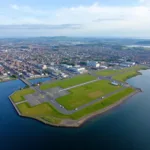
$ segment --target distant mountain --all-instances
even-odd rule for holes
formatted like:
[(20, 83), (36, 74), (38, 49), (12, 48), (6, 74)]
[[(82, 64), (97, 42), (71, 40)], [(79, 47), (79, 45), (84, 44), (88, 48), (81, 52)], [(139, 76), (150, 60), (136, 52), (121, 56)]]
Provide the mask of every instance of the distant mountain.
[(150, 45), (150, 40), (145, 40), (147, 41), (141, 41), (135, 43), (138, 45)]

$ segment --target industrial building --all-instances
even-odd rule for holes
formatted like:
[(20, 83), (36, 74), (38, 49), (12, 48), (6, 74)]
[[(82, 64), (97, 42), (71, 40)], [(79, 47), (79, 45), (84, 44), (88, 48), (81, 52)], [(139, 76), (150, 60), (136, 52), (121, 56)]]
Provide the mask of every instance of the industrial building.
[(96, 61), (87, 61), (87, 66), (93, 68), (99, 68), (100, 66), (100, 64)]
[(86, 72), (86, 69), (82, 67), (72, 67), (70, 68), (69, 69), (69, 70), (74, 72), (78, 74), (81, 74)]
[(123, 62), (125, 63), (120, 63), (120, 66), (123, 67), (131, 67), (136, 65), (136, 63), (134, 62)]

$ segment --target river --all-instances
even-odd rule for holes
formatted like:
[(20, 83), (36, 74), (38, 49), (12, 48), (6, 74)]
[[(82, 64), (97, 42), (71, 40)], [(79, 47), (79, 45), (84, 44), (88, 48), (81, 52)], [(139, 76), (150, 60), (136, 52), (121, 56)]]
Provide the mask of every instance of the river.
[(46, 125), (34, 120), (20, 117), (17, 114), (9, 100), (8, 97), (11, 93), (20, 87), (25, 85), (19, 80), (0, 83), (0, 150), (46, 150), (61, 149), (78, 150), (82, 149), (89, 150), (99, 149), (104, 150), (150, 150), (150, 79), (150, 70), (146, 71), (142, 71), (143, 75), (132, 78), (128, 82), (134, 86), (142, 88), (143, 92), (138, 94), (126, 101), (121, 105), (111, 110), (104, 114), (92, 119), (80, 128), (57, 128)]
[(48, 77), (44, 77), (46, 78), (40, 78), (28, 80), (33, 84), (36, 84), (40, 82), (45, 82), (50, 80), (52, 78)]

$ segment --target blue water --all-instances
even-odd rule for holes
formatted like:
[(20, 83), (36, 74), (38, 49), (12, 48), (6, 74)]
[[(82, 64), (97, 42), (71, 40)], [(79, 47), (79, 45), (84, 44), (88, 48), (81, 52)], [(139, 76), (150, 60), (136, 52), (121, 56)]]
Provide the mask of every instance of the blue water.
[(75, 129), (71, 128), (56, 128), (49, 126), (43, 124), (37, 121), (25, 118), (19, 117), (13, 107), (8, 98), (8, 96), (15, 90), (21, 86), (25, 85), (19, 80), (2, 83), (0, 85), (0, 150), (40, 150), (54, 150), (58, 149), (81, 150), (79, 149), (92, 150), (96, 149), (105, 150), (150, 150), (150, 79), (150, 71), (143, 71), (144, 75), (130, 79), (128, 82), (133, 85), (142, 88), (143, 92), (131, 98), (116, 108), (108, 112), (89, 121), (83, 126), (80, 128)]
[(40, 82), (43, 82), (51, 80), (51, 78), (49, 77), (45, 77), (47, 78), (40, 78), (29, 80), (32, 84), (36, 84)]

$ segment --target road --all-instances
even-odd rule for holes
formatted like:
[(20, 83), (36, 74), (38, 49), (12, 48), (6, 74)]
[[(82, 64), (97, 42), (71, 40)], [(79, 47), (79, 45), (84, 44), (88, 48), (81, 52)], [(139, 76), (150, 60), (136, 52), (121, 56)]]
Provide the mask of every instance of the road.
[[(99, 98), (88, 103), (81, 106), (76, 109), (78, 110), (68, 110), (64, 107), (59, 104), (55, 99), (52, 99), (50, 95), (46, 91), (40, 90), (40, 88), (36, 86), (31, 86), (31, 85), (29, 86), (33, 89), (39, 94), (44, 96), (44, 100), (50, 102), (50, 103), (55, 109), (61, 113), (66, 115), (70, 115), (85, 108), (98, 102), (103, 100), (103, 98)], [(68, 90), (78, 87), (88, 84), (101, 80), (104, 80), (115, 81), (111, 78), (113, 77), (107, 77), (99, 76), (98, 79), (84, 83), (74, 86), (61, 90), (59, 92)], [(107, 98), (121, 91), (127, 87), (127, 85), (125, 84), (123, 84), (122, 88), (119, 89), (115, 91), (105, 95), (103, 97)], [(20, 104), (24, 102), (26, 101), (24, 101), (22, 102), (16, 103), (16, 105)], [(116, 81), (121, 84), (123, 83), (121, 82), (120, 82)], [(40, 101), (39, 103), (41, 103)]]
[(59, 91), (60, 92), (72, 89), (78, 87), (86, 85), (92, 83), (99, 81), (97, 80), (102, 80), (98, 78), (98, 79), (87, 82), (73, 86)]
[[(64, 108), (61, 108), (59, 103), (57, 101), (53, 100), (50, 101), (53, 106), (60, 112), (63, 114), (68, 115), (70, 115), (83, 109), (89, 106), (94, 104), (103, 100), (102, 96), (101, 98), (99, 98), (88, 103), (81, 106), (76, 109), (78, 110), (68, 110)], [(103, 96), (105, 98), (107, 98), (115, 94), (116, 94), (121, 91), (125, 89), (125, 87), (123, 87), (115, 91), (110, 93)]]
[[(101, 76), (94, 73), (96, 72), (92, 71), (90, 73), (91, 75), (99, 78), (99, 80), (109, 80), (111, 82), (115, 81), (116, 82), (121, 85), (125, 87), (129, 87), (129, 85), (127, 83), (115, 80), (113, 78), (114, 75), (108, 76)], [(115, 75), (120, 74), (122, 74), (124, 72), (120, 73), (115, 74)]]
[(19, 77), (19, 79), (27, 85), (30, 86), (32, 86), (32, 83), (25, 79)]
[(15, 103), (15, 105), (18, 105), (23, 103), (28, 101), (26, 100), (24, 101), (23, 101)]
[[(51, 99), (51, 98), (47, 92), (45, 91), (41, 91), (38, 87), (34, 87), (35, 90), (41, 94), (44, 95), (45, 99), (49, 99), (50, 104), (55, 108), (61, 113), (65, 115), (70, 115), (85, 108), (98, 102), (103, 100), (103, 99), (102, 97), (92, 101), (77, 108), (77, 110), (68, 110), (64, 107), (59, 104), (55, 99)], [(110, 93), (103, 96), (105, 98), (107, 98), (125, 89), (127, 87), (123, 87), (115, 91)]]
[(78, 111), (79, 111), (89, 106), (101, 101), (105, 98), (106, 99), (107, 98), (115, 94), (116, 94), (121, 91), (125, 89), (125, 87), (122, 88), (110, 93), (103, 96), (104, 98), (102, 98), (102, 97), (92, 101), (79, 107), (78, 106)]

